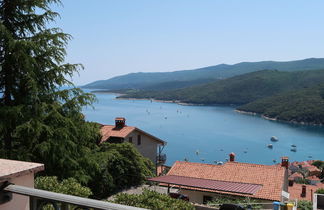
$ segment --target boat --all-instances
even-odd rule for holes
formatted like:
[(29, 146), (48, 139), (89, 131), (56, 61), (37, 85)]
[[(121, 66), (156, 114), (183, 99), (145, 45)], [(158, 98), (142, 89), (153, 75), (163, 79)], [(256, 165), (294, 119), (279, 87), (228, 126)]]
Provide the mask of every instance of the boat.
[(271, 149), (273, 148), (273, 145), (272, 144), (268, 144), (267, 147)]
[(290, 151), (295, 152), (298, 150), (295, 148), (291, 148)]
[(291, 147), (298, 147), (296, 145), (292, 144)]
[(269, 139), (274, 142), (276, 142), (280, 140), (275, 136), (273, 136)]

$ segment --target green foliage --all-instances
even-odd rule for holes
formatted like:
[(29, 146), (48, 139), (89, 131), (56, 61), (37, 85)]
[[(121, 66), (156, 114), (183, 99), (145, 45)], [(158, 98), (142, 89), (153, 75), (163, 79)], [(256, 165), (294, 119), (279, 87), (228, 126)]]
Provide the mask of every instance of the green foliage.
[(281, 93), (277, 95), (258, 100), (242, 106), (238, 107), (239, 110), (258, 113), (268, 117), (286, 121), (295, 122), (304, 122), (310, 124), (324, 124), (324, 100), (321, 96), (322, 93), (324, 93), (324, 84), (320, 85), (316, 85), (312, 87), (306, 88), (300, 90), (292, 91)]
[(156, 91), (152, 90), (148, 91), (143, 91), (131, 92), (119, 97), (124, 98), (152, 98), (162, 100), (170, 100), (196, 104), (236, 104), (238, 105), (247, 103), (286, 91), (294, 90), (322, 83), (324, 79), (324, 70), (312, 71), (290, 72), (282, 72), (274, 70), (264, 70), (233, 77), (209, 83), (176, 90), (162, 91)]
[(92, 194), (91, 190), (87, 187), (82, 186), (76, 179), (72, 178), (65, 179), (60, 182), (55, 176), (46, 176), (42, 177), (37, 177), (35, 180), (35, 188), (54, 192), (59, 193), (67, 194), (77, 196), (84, 197), (88, 197), (92, 195)]
[(318, 160), (315, 161), (311, 164), (315, 166), (319, 169), (322, 170), (324, 169), (324, 161)]
[(324, 188), (320, 188), (316, 190), (315, 193), (322, 194), (324, 194)]
[(312, 203), (311, 201), (299, 200), (297, 206), (298, 210), (312, 210), (313, 208)]
[(155, 210), (163, 210), (167, 209), (178, 210), (195, 210), (194, 206), (190, 203), (182, 200), (176, 199), (174, 199), (165, 194), (161, 194), (157, 192), (146, 189), (145, 189), (142, 194), (137, 195), (135, 194), (131, 194), (133, 195), (122, 193), (117, 195), (114, 201), (116, 203), (130, 206), (134, 206), (144, 208)]
[(147, 177), (151, 177), (154, 176), (154, 167), (152, 161), (144, 157), (138, 152), (134, 146), (128, 143), (115, 144), (105, 143), (101, 147), (97, 152), (93, 154), (93, 158), (99, 166), (98, 170), (97, 170), (95, 175), (89, 184), (91, 188), (96, 196), (102, 198), (106, 197), (111, 194), (123, 189), (138, 185), (143, 184)]
[(233, 196), (218, 196), (213, 200), (208, 202), (207, 205), (212, 206), (217, 206), (217, 207), (223, 204), (239, 204), (243, 206), (244, 208), (248, 208), (250, 206), (254, 209), (262, 209), (262, 205), (258, 204), (252, 204), (255, 203), (260, 203), (260, 201), (246, 197), (242, 198)]
[[(99, 137), (99, 130), (97, 125), (85, 121), (81, 113), (82, 106), (90, 105), (94, 100), (94, 96), (74, 87), (68, 78), (81, 69), (82, 65), (64, 63), (66, 53), (65, 48), (71, 36), (62, 32), (59, 28), (48, 28), (47, 24), (55, 19), (59, 15), (48, 7), (53, 3), (59, 4), (60, 0), (34, 0), (24, 1), (0, 0), (0, 90), (1, 94), (0, 103), (0, 157), (29, 161), (41, 162), (46, 165), (46, 170), (43, 174), (57, 175), (61, 178), (74, 177), (85, 184), (91, 178), (88, 171), (92, 168), (92, 160), (86, 158), (96, 146), (96, 142)], [(70, 86), (70, 89), (63, 89), (63, 86)]]
[(294, 181), (298, 184), (303, 184), (310, 185), (311, 183), (312, 182), (308, 179), (304, 178), (298, 178)]
[(116, 77), (106, 80), (96, 81), (85, 86), (85, 88), (102, 89), (117, 90), (124, 89), (147, 90), (165, 90), (188, 87), (189, 86), (211, 82), (213, 80), (223, 79), (266, 69), (275, 69), (289, 72), (305, 70), (312, 70), (323, 69), (324, 65), (324, 59), (316, 59), (313, 58), (309, 59), (285, 62), (275, 62), (271, 61), (255, 62), (244, 62), (232, 65), (220, 64), (222, 65), (211, 66), (197, 69), (171, 72), (147, 73), (133, 73)]

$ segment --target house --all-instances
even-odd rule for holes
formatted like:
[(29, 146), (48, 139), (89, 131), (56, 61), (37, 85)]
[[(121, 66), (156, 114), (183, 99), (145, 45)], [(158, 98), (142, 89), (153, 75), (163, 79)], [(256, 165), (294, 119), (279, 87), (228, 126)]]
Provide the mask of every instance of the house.
[[(6, 183), (8, 183), (27, 187), (34, 188), (34, 174), (45, 169), (43, 164), (12, 160), (0, 159), (0, 182), (1, 188), (5, 187)], [(0, 203), (0, 210), (11, 210), (15, 209), (24, 210), (28, 210), (30, 205), (29, 202), (29, 198), (25, 196), (17, 194), (5, 194), (8, 196), (4, 196), (0, 193), (1, 194)], [(8, 198), (7, 200), (3, 198)], [(10, 199), (11, 196), (11, 201)]]
[(136, 127), (130, 126), (125, 125), (126, 119), (118, 116), (115, 120), (115, 125), (102, 125), (100, 130), (102, 137), (100, 143), (108, 142), (111, 143), (117, 143), (128, 142), (134, 145), (135, 148), (145, 157), (149, 158), (157, 166), (163, 164), (166, 160), (166, 155), (162, 153), (163, 149), (166, 144), (166, 142), (140, 129)]
[(289, 199), (288, 188), (288, 157), (283, 157), (281, 165), (265, 165), (245, 163), (235, 162), (235, 153), (230, 153), (230, 161), (222, 165), (207, 164), (178, 161), (174, 164), (166, 175), (149, 179), (151, 181), (157, 182), (168, 187), (177, 187), (181, 193), (189, 196), (189, 201), (196, 203), (204, 203), (217, 197), (222, 196), (247, 197), (259, 200), (259, 201), (264, 203), (266, 202), (270, 203), (274, 201), (285, 201)]

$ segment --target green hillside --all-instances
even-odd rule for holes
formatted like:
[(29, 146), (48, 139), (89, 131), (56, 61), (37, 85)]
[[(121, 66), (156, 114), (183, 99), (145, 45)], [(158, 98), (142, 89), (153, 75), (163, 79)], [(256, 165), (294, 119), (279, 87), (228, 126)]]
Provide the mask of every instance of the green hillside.
[(133, 91), (128, 94), (119, 97), (130, 98), (152, 98), (162, 100), (172, 100), (196, 104), (233, 104), (240, 105), (252, 102), (253, 101), (287, 91), (290, 91), (310, 87), (316, 84), (321, 84), (324, 80), (324, 70), (289, 72), (283, 72), (275, 70), (265, 70), (261, 71), (250, 73), (202, 85), (199, 85), (176, 90), (162, 91)]
[(268, 69), (291, 72), (292, 71), (311, 70), (324, 68), (324, 58), (311, 58), (302, 60), (283, 62), (268, 61), (254, 62), (244, 62), (232, 65), (223, 64), (191, 70), (186, 70), (170, 72), (146, 73), (133, 73), (116, 77), (110, 79), (97, 81), (83, 86), (83, 88), (98, 89), (106, 89), (110, 90), (119, 89), (131, 89), (152, 90), (173, 89), (187, 87), (192, 85), (205, 83), (207, 81), (223, 79), (252, 72)]
[(324, 84), (320, 84), (309, 88), (305, 88), (295, 91), (291, 91), (283, 93), (273, 96), (262, 99), (246, 104), (242, 106), (238, 107), (238, 110), (257, 113), (268, 117), (286, 121), (295, 122), (302, 122), (310, 124), (324, 124)]

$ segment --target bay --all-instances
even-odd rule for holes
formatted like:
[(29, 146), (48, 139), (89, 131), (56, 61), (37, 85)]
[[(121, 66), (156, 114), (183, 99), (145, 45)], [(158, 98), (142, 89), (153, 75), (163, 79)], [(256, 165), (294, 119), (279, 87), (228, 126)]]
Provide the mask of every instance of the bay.
[[(137, 127), (155, 136), (168, 142), (163, 152), (167, 154), (167, 164), (171, 165), (177, 160), (182, 160), (186, 159), (192, 162), (213, 163), (220, 161), (224, 162), (228, 158), (228, 154), (232, 152), (236, 153), (236, 161), (263, 164), (274, 164), (274, 159), (278, 164), (283, 156), (288, 156), (291, 161), (299, 161), (311, 159), (324, 159), (324, 127), (300, 125), (286, 123), (266, 120), (256, 116), (242, 114), (235, 112), (235, 107), (213, 106), (187, 106), (171, 103), (166, 103), (147, 100), (127, 100), (115, 99), (116, 95), (103, 93), (96, 93), (98, 102), (94, 104), (94, 108), (87, 107), (83, 111), (87, 120), (98, 122), (104, 124), (114, 124), (114, 117), (125, 117), (127, 125)], [(279, 142), (273, 142), (270, 141), (271, 136), (278, 136)], [(290, 151), (292, 143), (298, 147), (296, 152)], [(273, 144), (273, 149), (268, 149), (267, 144)]]

